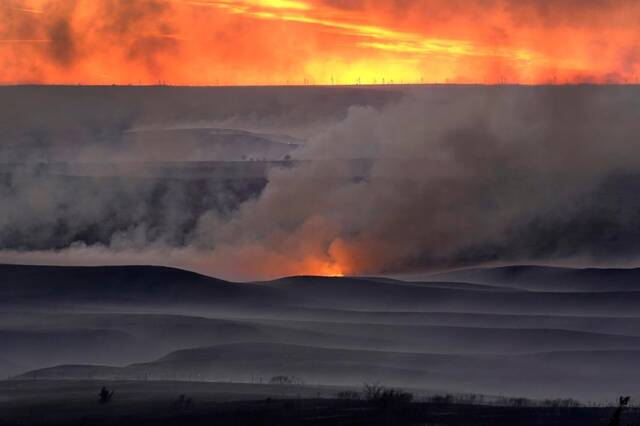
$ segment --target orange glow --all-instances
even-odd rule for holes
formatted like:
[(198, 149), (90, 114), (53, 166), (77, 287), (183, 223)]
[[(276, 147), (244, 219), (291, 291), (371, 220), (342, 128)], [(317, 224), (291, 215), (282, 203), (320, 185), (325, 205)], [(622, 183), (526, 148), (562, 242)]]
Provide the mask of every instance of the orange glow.
[(450, 82), (491, 83), (636, 82), (640, 71), (640, 32), (636, 23), (640, 20), (640, 4), (634, 1), (604, 2), (541, 2), (530, 0), (465, 1), (417, 0), (397, 6), (393, 0), (354, 0), (346, 2), (331, 0), (3, 0), (0, 4), (0, 83), (135, 84), (217, 85), (437, 83)]
[(312, 276), (341, 277), (353, 272), (343, 259), (336, 258), (329, 253), (320, 251), (315, 245), (316, 241), (305, 241), (302, 250), (306, 251), (301, 255), (286, 250), (281, 252), (261, 245), (218, 247), (213, 256), (202, 257), (198, 255), (188, 256), (187, 263), (193, 270), (214, 271), (226, 270), (231, 278), (239, 280), (266, 279), (274, 279), (286, 276)]
[(317, 259), (310, 258), (304, 261), (301, 266), (300, 270), (294, 275), (310, 275), (314, 276), (337, 277), (341, 277), (345, 276), (341, 266), (333, 262), (329, 262)]

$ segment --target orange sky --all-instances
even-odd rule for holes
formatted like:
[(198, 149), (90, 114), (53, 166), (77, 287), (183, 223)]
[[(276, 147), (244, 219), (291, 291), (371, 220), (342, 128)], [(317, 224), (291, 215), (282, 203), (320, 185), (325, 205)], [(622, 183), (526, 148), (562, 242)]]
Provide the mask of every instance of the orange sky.
[(631, 0), (224, 0), (0, 0), (0, 83), (137, 84), (237, 85), (258, 84), (348, 84), (443, 82), (493, 83), (636, 82), (640, 73), (640, 2)]

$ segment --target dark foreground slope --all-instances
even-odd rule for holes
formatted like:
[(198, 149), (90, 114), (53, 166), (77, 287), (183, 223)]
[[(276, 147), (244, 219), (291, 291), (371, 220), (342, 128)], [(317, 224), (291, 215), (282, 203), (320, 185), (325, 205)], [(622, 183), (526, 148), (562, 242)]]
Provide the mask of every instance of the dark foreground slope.
[[(22, 419), (27, 418), (31, 426), (59, 426), (72, 424), (111, 425), (135, 424), (141, 426), (186, 425), (201, 425), (268, 426), (272, 425), (285, 426), (303, 425), (334, 426), (342, 425), (391, 426), (434, 424), (445, 426), (467, 426), (475, 423), (480, 419), (488, 425), (497, 426), (599, 426), (606, 425), (613, 409), (603, 408), (523, 408), (480, 406), (445, 406), (427, 403), (413, 403), (396, 410), (381, 410), (365, 402), (317, 399), (272, 400), (268, 398), (256, 401), (238, 401), (222, 404), (202, 404), (185, 411), (179, 411), (166, 403), (143, 403), (103, 410), (96, 406), (88, 410), (71, 405), (68, 412), (60, 413), (49, 407), (45, 410), (35, 409), (42, 414), (33, 419), (30, 411), (18, 410), (6, 420), (0, 420), (0, 425), (4, 426), (24, 424)], [(636, 413), (624, 417), (638, 419)]]
[[(0, 383), (0, 395), (12, 395), (10, 399), (0, 399), (0, 426), (26, 425), (41, 426), (76, 425), (120, 425), (133, 424), (142, 426), (181, 425), (234, 425), (238, 426), (275, 425), (401, 425), (436, 424), (446, 426), (466, 426), (474, 424), (521, 426), (561, 425), (566, 426), (605, 426), (613, 412), (612, 408), (519, 407), (494, 405), (455, 405), (429, 402), (421, 397), (415, 403), (385, 406), (358, 400), (339, 400), (334, 397), (340, 389), (308, 386), (273, 386), (265, 385), (182, 382), (112, 382), (108, 384), (115, 392), (113, 400), (107, 405), (98, 404), (96, 394), (103, 383), (88, 380), (56, 382), (52, 381)], [(637, 424), (640, 419), (636, 410), (629, 410), (622, 417), (623, 424)], [(193, 402), (186, 409), (176, 402), (182, 393)]]

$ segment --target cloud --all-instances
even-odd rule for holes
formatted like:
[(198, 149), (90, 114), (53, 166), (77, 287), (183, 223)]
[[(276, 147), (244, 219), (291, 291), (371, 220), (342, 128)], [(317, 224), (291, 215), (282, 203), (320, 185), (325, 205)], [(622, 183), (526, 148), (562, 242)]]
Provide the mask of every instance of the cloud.
[(198, 0), (6, 0), (0, 5), (0, 83), (39, 82), (43, 83), (130, 84), (166, 82), (187, 85), (318, 83), (372, 83), (381, 79), (410, 82), (502, 82), (549, 83), (552, 79), (607, 82), (615, 75), (619, 82), (636, 78), (638, 63), (629, 60), (629, 53), (638, 43), (637, 21), (640, 16), (640, 6), (635, 1), (561, 0), (552, 2), (533, 0), (382, 0), (246, 1)]

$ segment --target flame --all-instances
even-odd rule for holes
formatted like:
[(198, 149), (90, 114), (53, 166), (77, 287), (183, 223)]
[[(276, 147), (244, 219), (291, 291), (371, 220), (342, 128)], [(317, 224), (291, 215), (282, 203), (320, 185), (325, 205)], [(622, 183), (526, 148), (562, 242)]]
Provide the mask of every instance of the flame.
[(319, 258), (310, 258), (303, 261), (299, 272), (294, 275), (306, 275), (328, 277), (345, 277), (344, 268), (337, 262), (329, 261)]
[(399, 10), (395, 1), (330, 2), (319, 0), (129, 0), (125, 1), (89, 0), (4, 0), (0, 5), (0, 83), (155, 84), (159, 81), (171, 84), (203, 85), (288, 84), (361, 84), (465, 82), (478, 83), (512, 82), (516, 83), (589, 82), (636, 82), (640, 71), (639, 36), (636, 23), (640, 16), (640, 5), (636, 2), (563, 2), (550, 6), (554, 13), (536, 9), (536, 1), (520, 5), (501, 0), (488, 5), (477, 0), (470, 0), (464, 10), (455, 9), (446, 0), (422, 0), (404, 4), (408, 9)]
[(321, 234), (325, 232), (331, 232), (330, 228), (323, 228), (323, 223), (319, 221), (306, 226), (294, 235), (288, 236), (284, 239), (277, 238), (273, 240), (255, 241), (218, 246), (213, 252), (206, 255), (197, 252), (183, 258), (188, 268), (219, 276), (223, 270), (225, 278), (242, 281), (273, 279), (289, 276), (307, 276), (342, 277), (356, 272), (355, 265), (350, 264), (351, 259), (338, 238), (327, 247)]
[[(303, 241), (306, 237), (309, 241), (306, 243), (304, 249), (309, 253), (300, 260), (289, 258), (284, 260), (283, 264), (285, 268), (291, 268), (291, 272), (286, 275), (303, 275), (329, 277), (343, 277), (353, 270), (348, 263), (349, 256), (344, 243), (342, 239), (338, 238), (332, 241), (326, 250), (323, 250), (319, 241), (314, 239), (314, 232), (309, 232), (309, 226), (302, 234)], [(311, 225), (325, 232), (328, 228), (321, 228), (325, 225), (323, 220), (318, 220)], [(308, 232), (307, 236), (303, 233)]]

